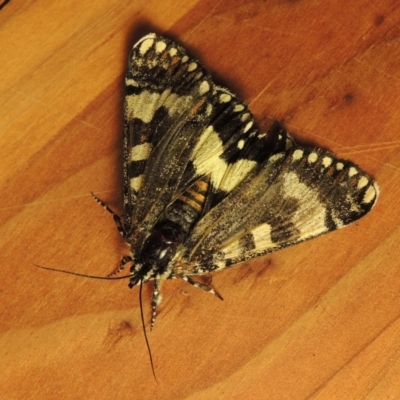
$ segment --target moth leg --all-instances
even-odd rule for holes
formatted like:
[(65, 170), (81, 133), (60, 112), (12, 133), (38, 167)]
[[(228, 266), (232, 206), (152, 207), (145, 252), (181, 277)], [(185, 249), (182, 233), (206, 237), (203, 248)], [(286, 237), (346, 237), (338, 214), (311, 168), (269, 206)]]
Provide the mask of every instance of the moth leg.
[(150, 330), (153, 330), (157, 313), (157, 306), (161, 301), (160, 289), (161, 283), (161, 278), (157, 276), (154, 280), (153, 292), (152, 299), (152, 310), (151, 323)]
[(123, 226), (123, 224), (121, 220), (121, 217), (112, 210), (101, 200), (92, 193), (91, 194), (92, 196), (97, 203), (98, 203), (107, 211), (112, 215), (115, 222), (118, 230), (123, 237), (123, 238), (127, 238), (129, 236), (128, 235)]
[(114, 271), (108, 275), (106, 276), (111, 277), (117, 274), (123, 270), (128, 263), (133, 262), (133, 258), (130, 256), (123, 256), (120, 263), (119, 267)]
[(208, 292), (214, 295), (220, 299), (223, 300), (222, 296), (214, 289), (210, 286), (207, 285), (193, 280), (191, 277), (187, 276), (184, 276), (181, 278), (190, 284), (198, 288)]

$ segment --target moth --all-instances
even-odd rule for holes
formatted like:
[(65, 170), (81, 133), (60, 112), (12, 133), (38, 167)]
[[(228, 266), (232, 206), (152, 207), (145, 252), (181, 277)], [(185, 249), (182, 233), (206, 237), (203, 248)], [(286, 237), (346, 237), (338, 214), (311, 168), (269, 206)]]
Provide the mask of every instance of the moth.
[(375, 205), (379, 191), (377, 184), (353, 162), (337, 159), (331, 152), (318, 148), (307, 148), (299, 145), (279, 123), (275, 123), (267, 133), (260, 132), (248, 107), (227, 89), (216, 85), (209, 73), (177, 43), (165, 37), (152, 33), (143, 37), (134, 45), (129, 57), (124, 108), (123, 179), (124, 215), (119, 216), (100, 200), (94, 197), (113, 216), (119, 231), (130, 248), (130, 254), (123, 257), (117, 273), (130, 263), (129, 287), (153, 281), (151, 329), (153, 328), (160, 299), (160, 284), (166, 279), (182, 279), (194, 286), (219, 296), (211, 286), (196, 281), (194, 277), (233, 266), (346, 226), (362, 217)]

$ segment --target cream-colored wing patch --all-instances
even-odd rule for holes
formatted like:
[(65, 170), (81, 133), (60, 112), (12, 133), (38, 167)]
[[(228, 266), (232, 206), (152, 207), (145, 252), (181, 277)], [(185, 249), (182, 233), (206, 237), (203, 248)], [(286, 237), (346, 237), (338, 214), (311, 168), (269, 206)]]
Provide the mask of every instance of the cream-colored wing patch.
[(212, 126), (208, 126), (201, 135), (192, 153), (192, 161), (196, 169), (197, 175), (208, 175), (211, 171), (211, 181), (214, 187), (228, 192), (237, 186), (252, 169), (256, 166), (256, 161), (241, 159), (235, 163), (229, 164), (219, 156), (224, 152), (222, 140)]

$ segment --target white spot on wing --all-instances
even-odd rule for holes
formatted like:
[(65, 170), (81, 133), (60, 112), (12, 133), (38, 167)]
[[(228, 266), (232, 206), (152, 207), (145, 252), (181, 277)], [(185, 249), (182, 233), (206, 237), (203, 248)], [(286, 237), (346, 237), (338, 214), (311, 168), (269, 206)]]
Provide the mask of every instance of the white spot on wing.
[(250, 118), (250, 114), (248, 113), (246, 113), (241, 116), (241, 121), (243, 122), (249, 119)]
[(244, 129), (244, 133), (248, 132), (251, 128), (253, 125), (253, 121), (250, 122), (246, 125)]
[(244, 110), (244, 106), (241, 104), (239, 104), (234, 107), (234, 112), (239, 112)]
[(258, 249), (266, 249), (271, 247), (275, 247), (271, 238), (271, 227), (269, 224), (265, 223), (252, 230), (253, 238), (256, 247), (256, 251)]
[(359, 180), (357, 186), (358, 189), (362, 189), (364, 187), (368, 184), (368, 179), (364, 176), (362, 176)]
[(349, 177), (351, 177), (357, 174), (358, 172), (356, 168), (352, 167), (351, 166), (348, 173)]
[(190, 58), (186, 55), (182, 57), (181, 61), (182, 63), (186, 63), (189, 59)]
[(222, 93), (219, 98), (220, 102), (225, 103), (230, 102), (232, 98), (231, 95), (230, 95), (226, 93)]
[(153, 38), (149, 38), (147, 39), (146, 39), (141, 43), (139, 51), (141, 55), (145, 55), (147, 51), (151, 48), (154, 42), (154, 40)]
[(322, 161), (323, 166), (326, 168), (327, 168), (331, 165), (333, 160), (331, 159), (333, 158), (325, 156)]
[(170, 48), (169, 51), (170, 56), (175, 56), (177, 53), (177, 49), (175, 48)]
[(377, 197), (378, 191), (376, 186), (372, 185), (368, 187), (366, 191), (362, 201), (364, 204), (368, 204), (372, 202)]
[(246, 142), (242, 139), (238, 141), (237, 146), (239, 149), (243, 149), (245, 143)]
[(159, 53), (163, 52), (167, 46), (167, 44), (166, 43), (162, 41), (158, 41), (156, 44), (156, 52)]
[(131, 157), (131, 161), (139, 161), (148, 159), (149, 156), (152, 149), (152, 145), (150, 143), (146, 142), (146, 143), (139, 144), (135, 146), (132, 148)]
[(202, 94), (203, 94), (209, 91), (210, 87), (209, 83), (206, 81), (204, 81), (200, 83), (199, 89), (199, 93)]
[(294, 151), (293, 154), (292, 158), (294, 162), (295, 161), (300, 160), (303, 156), (304, 153), (303, 150), (298, 149)]
[(195, 62), (191, 62), (188, 67), (188, 71), (190, 72), (194, 71), (197, 67), (197, 64)]
[(131, 189), (137, 192), (138, 192), (141, 186), (143, 178), (143, 175), (139, 175), (141, 176), (135, 177), (130, 179), (130, 185)]
[(309, 154), (308, 158), (308, 162), (311, 163), (315, 163), (317, 161), (318, 157), (317, 153), (313, 152)]
[(336, 165), (336, 169), (340, 171), (341, 170), (344, 168), (344, 164), (340, 162), (339, 161)]

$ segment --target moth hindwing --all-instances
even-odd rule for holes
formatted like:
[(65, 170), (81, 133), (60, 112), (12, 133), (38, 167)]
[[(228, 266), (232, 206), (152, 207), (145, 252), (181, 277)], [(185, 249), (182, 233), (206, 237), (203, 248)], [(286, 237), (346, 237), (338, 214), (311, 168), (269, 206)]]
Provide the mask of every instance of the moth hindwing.
[(179, 45), (171, 40), (156, 34), (148, 34), (134, 45), (129, 58), (124, 109), (124, 217), (119, 217), (103, 204), (113, 214), (119, 230), (130, 247), (131, 255), (123, 257), (118, 272), (130, 262), (129, 287), (154, 280), (151, 327), (153, 327), (158, 303), (160, 283), (163, 279), (180, 278), (195, 286), (217, 295), (211, 287), (195, 281), (192, 276), (223, 269), (343, 227), (360, 218), (372, 208), (378, 196), (378, 187), (374, 181), (352, 162), (337, 159), (332, 153), (319, 148), (309, 149), (298, 145), (278, 123), (266, 133), (260, 133), (248, 108), (228, 90), (216, 85), (208, 72)]

